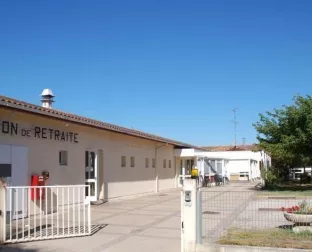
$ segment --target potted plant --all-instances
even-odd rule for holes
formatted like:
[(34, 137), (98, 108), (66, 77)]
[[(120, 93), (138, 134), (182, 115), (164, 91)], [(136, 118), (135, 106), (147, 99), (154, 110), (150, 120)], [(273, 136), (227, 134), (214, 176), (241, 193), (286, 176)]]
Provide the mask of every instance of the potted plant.
[(283, 207), (280, 210), (284, 212), (284, 216), (286, 220), (293, 222), (295, 225), (299, 225), (304, 226), (310, 225), (311, 222), (312, 224), (312, 208), (309, 203), (305, 200), (304, 200), (298, 205), (287, 208)]

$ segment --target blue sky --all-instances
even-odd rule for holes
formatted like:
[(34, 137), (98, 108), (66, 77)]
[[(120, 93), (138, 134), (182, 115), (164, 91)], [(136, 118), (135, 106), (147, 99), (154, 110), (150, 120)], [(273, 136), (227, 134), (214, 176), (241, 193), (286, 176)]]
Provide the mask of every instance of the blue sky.
[(312, 1), (261, 0), (255, 1), (228, 0), (202, 1), (145, 0), (139, 1), (5, 1), (0, 4), (0, 94), (40, 104), (39, 95), (44, 88), (51, 88), (56, 96), (55, 108), (124, 126), (199, 145), (210, 145), (233, 144), (232, 108), (237, 108), (237, 139), (240, 144), (244, 136), (248, 144), (256, 140), (256, 133), (251, 124), (258, 120), (258, 114), (289, 103), (295, 94), (311, 94), (312, 62), (312, 15)]

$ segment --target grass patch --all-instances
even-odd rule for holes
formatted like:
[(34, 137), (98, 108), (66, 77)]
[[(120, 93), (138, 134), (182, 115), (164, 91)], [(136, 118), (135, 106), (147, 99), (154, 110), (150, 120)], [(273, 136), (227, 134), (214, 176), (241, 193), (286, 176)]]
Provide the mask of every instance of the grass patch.
[(263, 188), (259, 191), (259, 195), (262, 196), (308, 196), (312, 196), (312, 184), (302, 184), (294, 182), (285, 182), (285, 183), (277, 185), (273, 188)]
[(269, 191), (263, 190), (257, 193), (259, 194), (257, 195), (262, 196), (285, 196), (283, 197), (290, 196), (294, 196), (298, 197), (303, 196), (301, 197), (308, 196), (312, 196), (312, 190), (300, 191)]
[(224, 245), (252, 246), (267, 247), (291, 248), (298, 249), (312, 249), (312, 234), (308, 232), (296, 234), (289, 229), (277, 229), (255, 230), (244, 230), (234, 228), (236, 229), (229, 229), (226, 235), (219, 239), (218, 243)]
[(263, 190), (268, 191), (312, 191), (312, 184), (302, 184), (295, 182), (284, 182), (284, 183), (276, 185), (273, 187), (263, 188)]

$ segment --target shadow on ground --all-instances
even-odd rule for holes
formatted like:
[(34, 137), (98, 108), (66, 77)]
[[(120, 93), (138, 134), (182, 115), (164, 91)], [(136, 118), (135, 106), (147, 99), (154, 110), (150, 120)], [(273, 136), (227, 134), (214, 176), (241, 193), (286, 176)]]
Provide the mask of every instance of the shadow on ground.
[(293, 225), (282, 225), (278, 226), (279, 229), (283, 229), (292, 230), (292, 228), (295, 226)]
[(95, 234), (108, 225), (109, 224), (100, 224), (96, 225), (92, 225), (91, 228), (91, 235), (94, 235)]
[[(0, 252), (36, 252), (40, 250), (34, 249), (26, 249), (19, 247), (22, 245), (18, 244), (8, 244), (6, 245), (0, 245)], [(96, 234), (98, 232), (107, 226), (109, 224), (100, 224), (96, 225), (92, 225), (91, 228), (91, 236)], [(74, 237), (62, 237), (59, 239), (65, 239), (74, 238)], [(42, 240), (42, 242), (46, 241), (48, 240)], [(28, 242), (32, 242), (34, 241), (30, 241)], [(56, 240), (58, 240), (57, 238)]]
[[(51, 237), (53, 233), (54, 235), (58, 234), (62, 235), (72, 234), (76, 233), (77, 234), (81, 232), (86, 232), (88, 231), (84, 227), (80, 227), (78, 226), (74, 228), (75, 227), (65, 228), (61, 228), (57, 229), (57, 228), (50, 229), (52, 225), (48, 224), (50, 225), (46, 225), (38, 226), (35, 228), (30, 229), (30, 232), (26, 231), (23, 233), (16, 234), (11, 237), (14, 241), (16, 238), (21, 239), (24, 237), (28, 237), (30, 236), (31, 238), (43, 236), (42, 237), (48, 236)], [(108, 225), (106, 224), (99, 224), (97, 225), (91, 225), (91, 235), (95, 234), (102, 229)], [(9, 235), (8, 234), (7, 239), (9, 239)], [(62, 238), (67, 238), (65, 237), (59, 237)]]
[(259, 191), (263, 190), (262, 184), (261, 183), (257, 183), (257, 184), (253, 186), (251, 184), (251, 187), (247, 188), (247, 190), (254, 191)]
[(36, 252), (39, 250), (35, 249), (25, 249), (21, 248), (17, 245), (14, 245), (14, 247), (10, 246), (12, 247), (8, 247), (6, 246), (0, 245), (0, 252)]

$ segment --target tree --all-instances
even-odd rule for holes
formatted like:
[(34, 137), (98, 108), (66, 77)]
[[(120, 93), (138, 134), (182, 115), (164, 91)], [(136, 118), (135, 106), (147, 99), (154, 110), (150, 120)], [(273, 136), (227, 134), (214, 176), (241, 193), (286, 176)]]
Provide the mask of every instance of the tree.
[(312, 97), (308, 95), (305, 97), (297, 95), (299, 96), (294, 96), (293, 100), (294, 104), (287, 106), (284, 105), (281, 109), (275, 109), (271, 112), (266, 112), (266, 115), (262, 114), (259, 114), (260, 120), (253, 125), (258, 133), (259, 148), (260, 148), (271, 154), (272, 160), (280, 170), (288, 170), (289, 167), (300, 166), (305, 167), (312, 164)]

